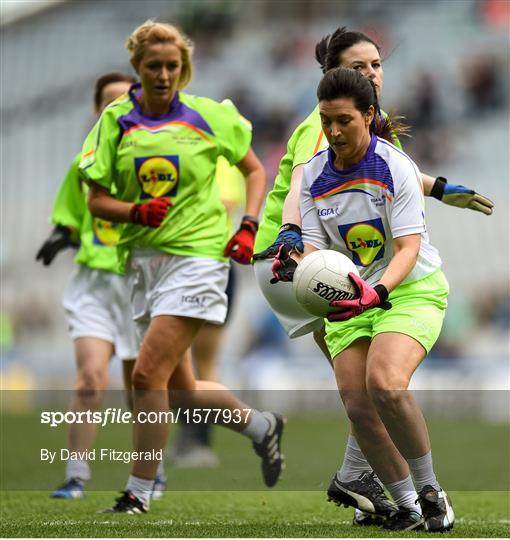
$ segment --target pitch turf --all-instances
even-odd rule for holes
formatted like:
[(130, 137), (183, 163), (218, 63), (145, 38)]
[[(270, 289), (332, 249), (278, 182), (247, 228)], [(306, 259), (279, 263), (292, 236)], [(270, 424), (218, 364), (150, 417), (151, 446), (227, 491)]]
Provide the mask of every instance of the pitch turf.
[[(341, 411), (336, 414), (290, 416), (284, 437), (284, 449), (288, 464), (282, 479), (274, 490), (265, 489), (261, 480), (260, 463), (247, 439), (224, 429), (215, 429), (215, 447), (223, 464), (219, 469), (168, 470), (170, 488), (163, 500), (152, 503), (150, 514), (141, 516), (109, 515), (97, 513), (99, 509), (111, 506), (116, 496), (115, 489), (123, 489), (129, 468), (127, 464), (96, 461), (92, 465), (93, 476), (85, 499), (69, 501), (49, 499), (49, 492), (63, 481), (63, 463), (42, 463), (38, 451), (43, 446), (55, 450), (65, 445), (65, 427), (49, 430), (32, 414), (1, 414), (0, 461), (0, 534), (9, 537), (362, 537), (383, 537), (389, 535), (378, 528), (352, 527), (353, 509), (338, 508), (327, 502), (325, 492), (331, 476), (341, 461), (348, 428)], [(485, 424), (472, 420), (435, 419), (429, 422), (437, 472), (452, 498), (457, 518), (456, 527), (444, 537), (506, 537), (510, 534), (509, 453), (508, 424)], [(97, 447), (129, 449), (130, 427), (112, 426), (98, 435)], [(403, 537), (431, 536), (425, 533), (391, 533)]]
[[(350, 524), (352, 510), (337, 507), (326, 502), (324, 494), (318, 492), (167, 492), (163, 500), (153, 503), (150, 514), (139, 516), (98, 514), (97, 510), (111, 504), (114, 494), (107, 492), (88, 493), (86, 499), (69, 501), (51, 500), (46, 492), (4, 492), (2, 496), (2, 523), (0, 531), (4, 537), (199, 537), (384, 537), (390, 535), (376, 527), (355, 527)], [(440, 537), (507, 537), (510, 529), (509, 508), (510, 500), (507, 492), (451, 492), (458, 518), (456, 528)], [(410, 531), (410, 533), (391, 533), (391, 537), (427, 537), (431, 534)]]

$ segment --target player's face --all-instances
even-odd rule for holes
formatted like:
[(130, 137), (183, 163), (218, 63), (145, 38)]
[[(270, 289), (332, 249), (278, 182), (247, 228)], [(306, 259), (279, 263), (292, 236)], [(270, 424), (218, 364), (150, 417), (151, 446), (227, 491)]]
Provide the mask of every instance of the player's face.
[(168, 103), (174, 96), (177, 90), (182, 70), (182, 58), (180, 50), (175, 44), (169, 43), (157, 43), (148, 45), (142, 58), (138, 66), (137, 72), (141, 81), (145, 100), (150, 103)]
[(342, 53), (340, 67), (355, 69), (374, 82), (377, 91), (378, 99), (382, 92), (384, 76), (380, 55), (377, 49), (372, 43), (366, 42), (360, 42), (347, 49)]
[(366, 114), (361, 112), (355, 107), (353, 98), (339, 98), (329, 101), (323, 100), (318, 103), (323, 131), (336, 157), (335, 164), (345, 169), (357, 163), (363, 158), (370, 143), (369, 127), (375, 113), (372, 105)]
[(122, 81), (117, 82), (113, 82), (106, 85), (102, 90), (101, 101), (97, 111), (98, 115), (102, 112), (105, 107), (120, 96), (128, 91), (130, 87), (130, 83)]

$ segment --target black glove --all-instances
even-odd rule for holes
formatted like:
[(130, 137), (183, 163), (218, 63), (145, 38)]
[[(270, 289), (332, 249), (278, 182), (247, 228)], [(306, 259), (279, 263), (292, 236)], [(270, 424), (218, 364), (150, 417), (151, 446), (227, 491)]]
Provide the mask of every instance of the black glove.
[(431, 191), (431, 196), (446, 204), (462, 208), (467, 208), (473, 210), (478, 211), (487, 215), (491, 215), (493, 211), (494, 203), (489, 199), (479, 194), (471, 189), (461, 185), (448, 184), (446, 178), (442, 177), (437, 177)]
[(36, 256), (36, 260), (41, 260), (46, 267), (53, 261), (58, 252), (68, 247), (77, 247), (77, 244), (71, 240), (71, 230), (65, 226), (57, 225), (54, 229), (49, 238), (47, 239), (39, 250)]
[(274, 258), (282, 244), (286, 244), (299, 253), (303, 253), (304, 249), (302, 238), (302, 233), (301, 229), (297, 224), (287, 223), (280, 227), (279, 233), (274, 243), (259, 253), (253, 255), (253, 260), (259, 260), (263, 259)]
[(272, 285), (280, 281), (288, 282), (292, 281), (297, 264), (290, 256), (290, 254), (293, 249), (289, 244), (281, 244), (277, 253), (273, 260), (272, 267), (273, 278), (269, 281)]

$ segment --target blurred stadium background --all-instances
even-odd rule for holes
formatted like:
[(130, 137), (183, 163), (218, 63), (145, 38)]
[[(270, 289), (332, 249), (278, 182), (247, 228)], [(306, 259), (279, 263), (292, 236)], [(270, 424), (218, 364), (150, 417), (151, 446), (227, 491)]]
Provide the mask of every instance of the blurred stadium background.
[[(497, 206), (492, 217), (445, 206), (434, 200), (427, 200), (428, 224), (432, 242), (439, 248), (452, 289), (449, 310), (441, 339), (415, 378), (415, 388), (474, 390), (509, 389), (509, 380), (509, 150), (509, 3), (505, 0), (352, 0), (271, 1), (267, 0), (148, 0), (141, 2), (122, 0), (82, 0), (23, 2), (1, 0), (1, 129), (2, 221), (0, 263), (2, 278), (0, 314), (3, 387), (13, 389), (72, 388), (75, 365), (61, 305), (62, 291), (74, 267), (72, 251), (62, 253), (48, 269), (34, 261), (36, 251), (51, 229), (48, 220), (54, 194), (92, 122), (92, 87), (97, 76), (111, 70), (131, 71), (123, 43), (132, 30), (149, 17), (179, 24), (195, 42), (195, 76), (188, 91), (220, 100), (229, 97), (254, 124), (254, 148), (267, 167), (270, 189), (289, 134), (315, 105), (315, 89), (321, 73), (314, 59), (314, 44), (341, 25), (364, 31), (382, 45), (385, 62), (384, 108), (404, 114), (413, 127), (413, 138), (403, 144), (423, 170), (472, 187), (494, 200)], [(221, 355), (222, 379), (233, 388), (334, 389), (334, 378), (309, 337), (288, 341), (268, 310), (249, 269), (237, 267), (241, 285)], [(499, 420), (509, 418), (504, 406), (480, 408), (482, 413)], [(112, 386), (120, 385), (120, 365), (112, 364)]]

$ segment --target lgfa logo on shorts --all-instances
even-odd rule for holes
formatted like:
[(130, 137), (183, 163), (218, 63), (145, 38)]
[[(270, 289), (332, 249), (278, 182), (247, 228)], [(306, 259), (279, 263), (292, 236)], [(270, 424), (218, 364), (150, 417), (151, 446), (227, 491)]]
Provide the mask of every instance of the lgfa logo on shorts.
[(339, 231), (344, 241), (346, 246), (353, 254), (353, 262), (358, 265), (367, 266), (384, 257), (384, 245), (386, 238), (383, 224), (381, 218), (363, 222), (339, 226)]
[(135, 168), (138, 181), (142, 191), (141, 199), (146, 199), (158, 197), (166, 197), (176, 195), (179, 181), (179, 155), (168, 155), (166, 156), (155, 156), (135, 158)]

